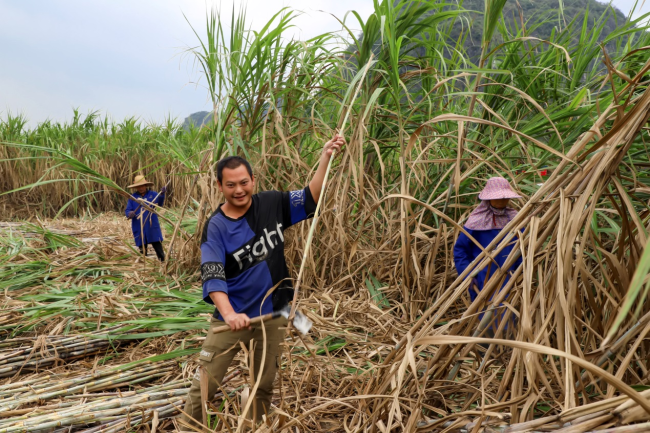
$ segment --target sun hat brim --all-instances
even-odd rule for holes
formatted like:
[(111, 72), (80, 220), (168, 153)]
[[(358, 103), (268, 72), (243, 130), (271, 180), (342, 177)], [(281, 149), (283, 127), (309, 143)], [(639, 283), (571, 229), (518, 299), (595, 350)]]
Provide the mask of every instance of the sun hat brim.
[(479, 195), (479, 200), (489, 200), (508, 199), (523, 198), (519, 195), (511, 190), (500, 189), (495, 191), (482, 191)]
[(139, 186), (153, 186), (153, 182), (149, 182), (145, 180), (143, 180), (141, 181), (128, 186), (128, 188), (135, 188)]

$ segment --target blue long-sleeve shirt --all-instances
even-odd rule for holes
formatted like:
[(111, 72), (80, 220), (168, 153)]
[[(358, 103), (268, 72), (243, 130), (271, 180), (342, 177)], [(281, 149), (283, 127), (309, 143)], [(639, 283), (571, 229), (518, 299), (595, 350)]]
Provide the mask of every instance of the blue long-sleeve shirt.
[[(461, 232), (454, 247), (454, 260), (457, 271), (459, 275), (463, 273), (471, 263), (481, 253), (481, 249), (463, 233)], [(493, 261), (478, 272), (476, 279), (479, 291), (482, 290), (485, 284), (493, 273), (499, 268), (503, 266), (514, 246), (515, 240), (508, 244), (499, 254), (495, 256)], [(502, 229), (483, 230), (481, 231), (464, 228), (484, 249), (493, 241)], [(472, 301), (475, 300), (478, 294), (470, 285), (469, 292)], [(521, 263), (521, 258), (520, 256), (510, 269), (510, 271), (514, 271)], [(509, 280), (510, 275), (507, 275), (503, 285), (505, 286)]]
[[(132, 220), (132, 231), (136, 246), (140, 247), (144, 244), (163, 241), (163, 237), (159, 222), (158, 216), (142, 207), (138, 208), (139, 204), (132, 199), (129, 199), (126, 207), (125, 214), (128, 218), (130, 211), (136, 211), (136, 215)], [(155, 191), (149, 190), (142, 196), (138, 192), (134, 192), (133, 196), (139, 199), (143, 199), (150, 203), (149, 207), (159, 206), (163, 206), (165, 199), (165, 194), (162, 193), (158, 195)]]

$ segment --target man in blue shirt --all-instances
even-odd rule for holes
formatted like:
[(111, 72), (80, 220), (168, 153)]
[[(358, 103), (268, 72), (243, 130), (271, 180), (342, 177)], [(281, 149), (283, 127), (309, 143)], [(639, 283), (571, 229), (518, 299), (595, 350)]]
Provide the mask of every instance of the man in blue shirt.
[[(253, 382), (260, 381), (254, 400), (252, 417), (258, 422), (264, 414), (269, 414), (274, 381), (280, 354), (280, 344), (284, 339), (284, 330), (278, 329), (287, 322), (283, 317), (264, 322), (265, 337), (261, 325), (250, 326), (250, 319), (281, 309), (292, 299), (293, 291), (284, 255), (284, 231), (291, 226), (313, 216), (320, 194), (327, 166), (333, 151), (339, 151), (346, 141), (340, 136), (336, 136), (324, 145), (318, 168), (308, 186), (303, 189), (287, 192), (267, 191), (254, 194), (255, 180), (250, 164), (241, 157), (227, 157), (217, 164), (218, 189), (223, 193), (225, 201), (212, 215), (204, 227), (201, 248), (201, 272), (203, 284), (203, 300), (216, 306), (210, 327), (228, 324), (231, 330), (217, 335), (209, 331), (199, 356), (200, 363), (209, 378), (207, 395), (210, 400), (221, 387), (221, 381), (242, 343), (251, 348), (249, 341), (253, 340), (254, 354), (250, 372)], [(197, 370), (188, 396), (182, 420), (191, 426), (202, 419), (200, 376)]]

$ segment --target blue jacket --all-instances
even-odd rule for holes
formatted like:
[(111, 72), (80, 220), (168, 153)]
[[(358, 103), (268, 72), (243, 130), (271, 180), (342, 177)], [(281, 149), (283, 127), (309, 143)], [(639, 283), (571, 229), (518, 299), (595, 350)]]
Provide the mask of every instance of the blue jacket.
[[(143, 207), (138, 208), (139, 204), (132, 199), (129, 199), (126, 207), (125, 214), (127, 218), (130, 212), (136, 210), (136, 215), (132, 220), (132, 230), (136, 246), (141, 247), (144, 239), (144, 244), (148, 244), (154, 242), (161, 242), (163, 238), (159, 222), (157, 215), (150, 212)], [(142, 196), (137, 192), (132, 193), (134, 197), (140, 199), (144, 199), (152, 205), (163, 206), (165, 198), (164, 194), (157, 195), (155, 191), (149, 190)], [(141, 234), (141, 228), (143, 231), (143, 237)]]
[[(454, 247), (454, 260), (457, 271), (459, 275), (463, 273), (474, 259), (481, 253), (481, 249), (463, 233), (461, 232)], [(510, 244), (505, 247), (498, 255), (493, 258), (495, 260), (479, 271), (476, 280), (480, 292), (489, 278), (498, 267), (502, 267), (513, 248), (514, 244), (514, 239)], [(485, 248), (494, 240), (502, 229), (496, 229), (481, 231), (467, 229), (465, 226), (465, 230)], [(477, 297), (478, 293), (470, 286), (469, 292), (472, 302)], [(521, 256), (513, 265), (510, 270), (514, 272), (521, 262)], [(510, 275), (508, 275), (503, 284), (505, 286), (509, 279)]]

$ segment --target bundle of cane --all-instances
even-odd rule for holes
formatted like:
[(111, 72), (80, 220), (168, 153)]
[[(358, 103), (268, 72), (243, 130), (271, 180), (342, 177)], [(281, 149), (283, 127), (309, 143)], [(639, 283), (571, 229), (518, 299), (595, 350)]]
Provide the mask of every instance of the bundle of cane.
[[(121, 431), (135, 425), (169, 418), (180, 413), (185, 401), (191, 380), (187, 378), (178, 378), (178, 367), (174, 360), (156, 362), (148, 361), (104, 368), (91, 373), (37, 374), (25, 379), (0, 386), (0, 432), (36, 431), (61, 427), (88, 427), (84, 432), (107, 431)], [(225, 384), (240, 375), (240, 370), (234, 370), (223, 379)], [(161, 380), (161, 383), (137, 389), (140, 385)]]
[(26, 337), (6, 340), (0, 346), (0, 378), (13, 376), (18, 373), (23, 374), (77, 359), (96, 355), (110, 348), (110, 342), (105, 337), (110, 333), (117, 333), (125, 325), (118, 325), (86, 334), (66, 336), (46, 336), (31, 338)]

